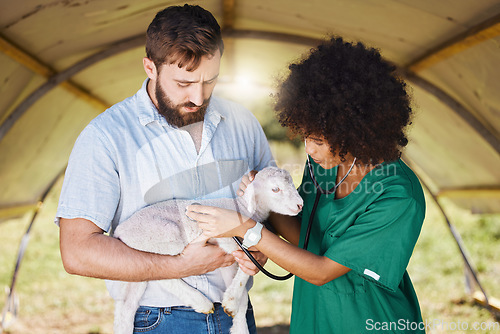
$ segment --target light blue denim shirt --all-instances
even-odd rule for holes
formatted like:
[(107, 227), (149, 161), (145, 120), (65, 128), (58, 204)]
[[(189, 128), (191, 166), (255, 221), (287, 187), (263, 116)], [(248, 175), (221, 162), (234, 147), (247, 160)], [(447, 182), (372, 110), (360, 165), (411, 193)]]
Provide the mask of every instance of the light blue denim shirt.
[[(56, 215), (56, 224), (60, 218), (86, 218), (111, 235), (115, 227), (140, 209), (157, 202), (174, 198), (194, 199), (233, 197), (238, 188), (241, 177), (250, 170), (259, 170), (269, 165), (275, 165), (266, 138), (260, 125), (251, 112), (235, 103), (212, 96), (204, 120), (201, 146), (198, 154), (191, 136), (187, 131), (170, 126), (158, 112), (148, 95), (146, 88), (147, 78), (141, 89), (133, 96), (113, 106), (97, 117), (83, 130), (76, 142), (70, 157)], [(218, 270), (207, 274), (185, 278), (186, 282), (199, 290), (214, 302), (220, 302), (226, 287)], [(140, 305), (162, 307), (184, 304), (154, 281), (149, 283)], [(107, 281), (108, 290), (113, 298), (117, 287), (114, 281)]]

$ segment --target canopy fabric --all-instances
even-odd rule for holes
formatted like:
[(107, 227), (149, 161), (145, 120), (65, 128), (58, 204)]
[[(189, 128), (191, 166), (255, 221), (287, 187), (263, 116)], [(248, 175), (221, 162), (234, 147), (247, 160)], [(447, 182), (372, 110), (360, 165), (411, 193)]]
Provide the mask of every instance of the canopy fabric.
[[(378, 48), (386, 59), (396, 64), (410, 85), (416, 113), (404, 157), (435, 196), (449, 198), (459, 205), (477, 212), (500, 212), (500, 79), (500, 0), (443, 0), (439, 1), (383, 0), (207, 0), (190, 2), (204, 7), (214, 14), (223, 28), (226, 45), (217, 92), (237, 100), (263, 96), (275, 86), (277, 77), (283, 74), (289, 62), (298, 58), (329, 35), (337, 35)], [(42, 195), (63, 172), (76, 137), (89, 121), (109, 106), (135, 93), (146, 76), (142, 67), (145, 32), (155, 13), (167, 6), (185, 3), (176, 1), (25, 0), (16, 2), (0, 0), (0, 220), (20, 215), (34, 208)]]

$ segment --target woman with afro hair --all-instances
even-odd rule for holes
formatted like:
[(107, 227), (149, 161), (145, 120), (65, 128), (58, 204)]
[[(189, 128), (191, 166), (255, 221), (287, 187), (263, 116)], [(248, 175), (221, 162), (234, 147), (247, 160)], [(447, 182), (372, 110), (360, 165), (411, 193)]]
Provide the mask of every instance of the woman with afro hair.
[[(247, 236), (253, 233), (258, 235), (255, 247), (283, 268), (296, 275), (294, 286), (290, 333), (420, 333), (425, 331), (417, 298), (406, 269), (421, 230), (425, 212), (425, 202), (422, 188), (415, 174), (400, 160), (401, 150), (408, 142), (404, 131), (410, 122), (412, 112), (405, 84), (395, 74), (395, 67), (382, 59), (377, 50), (365, 47), (362, 43), (349, 43), (340, 38), (333, 38), (310, 52), (308, 57), (289, 66), (290, 72), (278, 91), (275, 109), (280, 123), (294, 133), (304, 138), (307, 160), (299, 192), (304, 201), (303, 209), (298, 218), (271, 214), (270, 222), (281, 238), (251, 219), (243, 217), (232, 211), (208, 207), (193, 206), (188, 216), (198, 220), (206, 236)], [(243, 179), (240, 188), (243, 192), (255, 175), (255, 171)], [(311, 223), (307, 250), (303, 250), (308, 227)], [(241, 266), (250, 266), (248, 259), (236, 258)]]

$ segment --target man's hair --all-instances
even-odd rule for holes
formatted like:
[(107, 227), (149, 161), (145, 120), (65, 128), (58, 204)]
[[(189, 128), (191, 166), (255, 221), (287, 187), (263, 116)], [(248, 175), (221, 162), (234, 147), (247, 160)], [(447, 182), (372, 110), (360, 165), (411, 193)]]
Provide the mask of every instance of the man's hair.
[(222, 55), (224, 47), (220, 27), (213, 15), (209, 12), (201, 7), (187, 4), (183, 6), (170, 6), (159, 12), (157, 14), (147, 29), (146, 44), (146, 54), (148, 58), (152, 60), (157, 68), (159, 69), (162, 64), (171, 64), (178, 63), (179, 68), (185, 67), (189, 71), (195, 70), (199, 65), (203, 56), (213, 56), (218, 49)]
[(411, 110), (409, 97), (406, 91), (406, 84), (395, 76), (395, 66), (382, 59), (380, 54), (376, 49), (366, 47), (361, 43), (345, 43), (342, 38), (332, 38), (310, 52), (309, 57), (289, 66), (290, 72), (278, 90), (275, 108), (279, 122), (290, 129), (292, 133), (305, 137), (312, 135), (324, 137), (330, 146), (333, 154), (338, 154), (343, 161), (346, 154), (350, 153), (364, 163), (373, 163), (381, 160), (390, 161), (398, 159), (401, 154), (401, 150), (408, 142), (404, 130), (410, 122)]

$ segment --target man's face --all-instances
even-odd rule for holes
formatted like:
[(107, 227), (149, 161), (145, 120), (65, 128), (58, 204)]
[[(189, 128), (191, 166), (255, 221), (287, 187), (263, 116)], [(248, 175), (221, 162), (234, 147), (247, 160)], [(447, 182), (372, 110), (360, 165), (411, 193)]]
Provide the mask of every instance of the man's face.
[(151, 76), (154, 92), (148, 90), (160, 114), (164, 116), (168, 123), (179, 128), (193, 123), (203, 121), (205, 113), (207, 108), (219, 74), (220, 62), (220, 54), (218, 50), (214, 56), (204, 56), (200, 64), (196, 70), (190, 72), (183, 68), (179, 68), (177, 64), (165, 64), (158, 68), (155, 81)]

